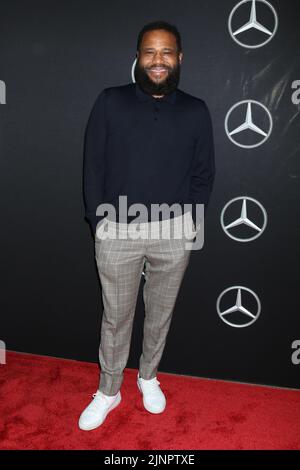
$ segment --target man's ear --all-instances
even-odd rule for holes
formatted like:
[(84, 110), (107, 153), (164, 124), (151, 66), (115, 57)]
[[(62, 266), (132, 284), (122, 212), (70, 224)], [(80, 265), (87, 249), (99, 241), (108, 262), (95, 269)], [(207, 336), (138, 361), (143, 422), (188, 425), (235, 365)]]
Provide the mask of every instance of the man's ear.
[(179, 59), (180, 65), (182, 63), (183, 55), (182, 51), (179, 55)]

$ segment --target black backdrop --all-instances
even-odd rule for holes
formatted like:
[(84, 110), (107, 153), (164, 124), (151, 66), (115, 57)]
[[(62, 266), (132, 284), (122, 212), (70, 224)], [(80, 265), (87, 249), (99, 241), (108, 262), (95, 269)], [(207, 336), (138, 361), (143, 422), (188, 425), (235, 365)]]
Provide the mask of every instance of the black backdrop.
[[(296, 0), (270, 0), (278, 15), (278, 30), (267, 44), (258, 48), (243, 47), (233, 40), (228, 29), (228, 17), (238, 0), (183, 1), (64, 1), (3, 1), (1, 5), (0, 75), (1, 85), (0, 130), (1, 172), (1, 311), (0, 338), (10, 350), (97, 362), (102, 309), (101, 290), (95, 263), (92, 235), (84, 216), (82, 189), (82, 156), (84, 131), (89, 113), (96, 97), (103, 88), (132, 82), (131, 71), (135, 57), (137, 34), (145, 23), (159, 18), (176, 24), (182, 35), (184, 57), (179, 88), (205, 100), (211, 112), (215, 137), (217, 175), (206, 221), (204, 249), (193, 252), (179, 295), (159, 371), (204, 377), (300, 388), (300, 365), (292, 359), (292, 343), (300, 338), (299, 289), (299, 167), (300, 151), (299, 126), (300, 96), (293, 87), (300, 78), (299, 55), (299, 7)], [(272, 133), (264, 143), (254, 148), (236, 146), (226, 135), (224, 123), (227, 112), (235, 104), (244, 100), (256, 100), (270, 111), (273, 121)], [(247, 243), (227, 236), (220, 223), (223, 208), (232, 199), (244, 196), (253, 198), (263, 206), (267, 215), (267, 226), (261, 235)], [(261, 311), (256, 321), (245, 327), (234, 327), (222, 320), (217, 311), (217, 300), (221, 293), (232, 286), (245, 286), (256, 294), (261, 304)], [(142, 299), (142, 277), (137, 306), (128, 367), (137, 367), (142, 345), (143, 306)], [(232, 23), (235, 30), (248, 20), (251, 2), (244, 2), (235, 13)], [(271, 29), (274, 19), (268, 6), (257, 1), (257, 13), (261, 22)], [(254, 30), (244, 33), (244, 39), (254, 44), (266, 38), (263, 33)], [(223, 297), (222, 312), (234, 304), (237, 290), (232, 290), (227, 298)], [(242, 299), (254, 311), (253, 295), (243, 291)], [(239, 326), (240, 319), (224, 315), (226, 319)], [(257, 112), (256, 117), (266, 128), (266, 119)], [(241, 108), (240, 117), (245, 115), (245, 108)], [(262, 224), (257, 213), (256, 224)]]

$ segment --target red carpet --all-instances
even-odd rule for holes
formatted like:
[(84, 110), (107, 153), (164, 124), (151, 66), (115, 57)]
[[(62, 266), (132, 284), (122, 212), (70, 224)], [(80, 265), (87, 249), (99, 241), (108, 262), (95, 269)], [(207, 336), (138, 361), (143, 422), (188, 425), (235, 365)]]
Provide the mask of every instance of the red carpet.
[(167, 399), (167, 407), (164, 413), (157, 415), (150, 414), (143, 408), (141, 395), (136, 384), (136, 369), (125, 369), (124, 381), (121, 389), (122, 403), (109, 414), (104, 424), (95, 430), (86, 432), (78, 429), (77, 424), (79, 415), (92, 398), (98, 384), (99, 366), (95, 364), (12, 352), (8, 352), (5, 366), (0, 364), (0, 417), (0, 448), (5, 450), (14, 449), (49, 449), (162, 450), (227, 449), (300, 449), (300, 391), (289, 390), (173, 375), (158, 372), (158, 377)]

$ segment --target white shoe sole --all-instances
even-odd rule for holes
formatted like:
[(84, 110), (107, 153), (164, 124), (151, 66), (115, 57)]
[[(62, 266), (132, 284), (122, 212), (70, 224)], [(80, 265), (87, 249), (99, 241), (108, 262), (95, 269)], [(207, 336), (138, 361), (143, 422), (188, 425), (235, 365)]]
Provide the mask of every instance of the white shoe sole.
[[(163, 409), (158, 411), (152, 410), (146, 407), (145, 402), (144, 404), (144, 400), (143, 399), (143, 404), (145, 409), (149, 412), (153, 414), (158, 414), (162, 413), (165, 409), (166, 407), (166, 404)], [(140, 391), (143, 397), (143, 393), (140, 385), (138, 381), (137, 380), (137, 384)]]
[(78, 425), (81, 430), (87, 431), (95, 429), (103, 424), (108, 414), (115, 408), (120, 404), (121, 400), (121, 394), (119, 394), (119, 395), (115, 402), (114, 401), (110, 408), (108, 408), (104, 416), (101, 421), (91, 426), (83, 426), (79, 424)]

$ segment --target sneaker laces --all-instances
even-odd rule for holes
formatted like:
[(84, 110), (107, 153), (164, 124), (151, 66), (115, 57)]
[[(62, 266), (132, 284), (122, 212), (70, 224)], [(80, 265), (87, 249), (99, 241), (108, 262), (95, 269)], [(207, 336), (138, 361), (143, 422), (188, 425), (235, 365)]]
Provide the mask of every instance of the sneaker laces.
[(93, 396), (93, 400), (91, 404), (90, 403), (90, 408), (95, 409), (97, 409), (100, 404), (104, 402), (105, 404), (109, 404), (109, 402), (106, 396), (102, 393), (98, 391), (91, 396)]
[[(147, 382), (146, 385), (147, 393), (150, 392), (150, 393), (157, 392), (157, 385), (160, 385), (160, 383), (157, 378), (155, 378), (148, 381), (147, 379), (145, 382), (141, 382), (144, 384), (146, 382)], [(145, 380), (144, 378), (143, 380)]]

